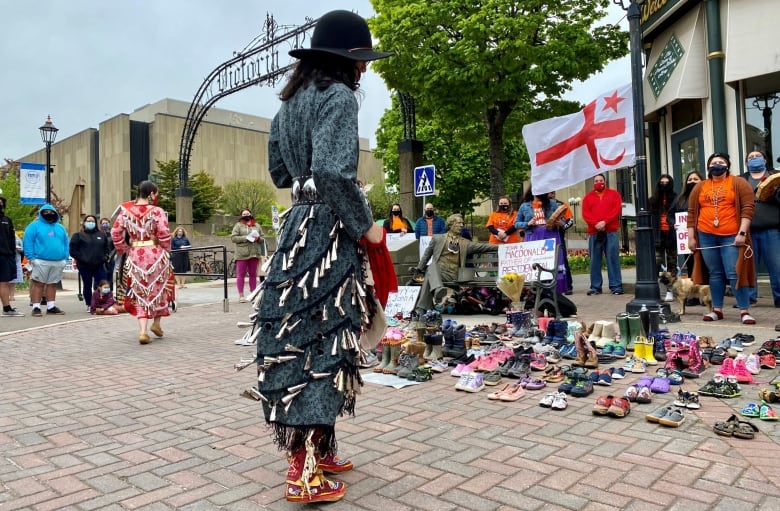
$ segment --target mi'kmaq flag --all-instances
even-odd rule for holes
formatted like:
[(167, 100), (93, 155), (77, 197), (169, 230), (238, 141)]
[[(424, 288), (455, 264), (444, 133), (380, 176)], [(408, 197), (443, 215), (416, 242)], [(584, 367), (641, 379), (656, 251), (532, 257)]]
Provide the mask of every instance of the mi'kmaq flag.
[(531, 161), (531, 179), (532, 193), (537, 195), (562, 189), (609, 170), (631, 166), (635, 163), (633, 112), (631, 85), (629, 84), (608, 91), (589, 103), (579, 113), (548, 119), (524, 126), (522, 131)]

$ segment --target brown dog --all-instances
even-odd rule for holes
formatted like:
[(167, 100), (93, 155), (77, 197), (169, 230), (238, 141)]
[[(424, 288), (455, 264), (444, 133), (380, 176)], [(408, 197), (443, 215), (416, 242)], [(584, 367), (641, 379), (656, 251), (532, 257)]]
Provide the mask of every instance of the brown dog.
[(678, 300), (680, 307), (679, 315), (684, 315), (686, 300), (692, 298), (698, 298), (701, 304), (707, 306), (709, 313), (713, 310), (711, 295), (709, 285), (697, 285), (689, 278), (682, 278), (677, 276), (676, 270), (666, 272), (662, 272), (659, 278), (659, 282), (668, 288), (671, 288), (673, 294)]

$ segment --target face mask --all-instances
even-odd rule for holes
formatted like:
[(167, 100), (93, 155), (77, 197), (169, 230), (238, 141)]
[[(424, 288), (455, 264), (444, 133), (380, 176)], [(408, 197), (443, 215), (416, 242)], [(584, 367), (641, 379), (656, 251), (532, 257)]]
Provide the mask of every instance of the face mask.
[(748, 170), (752, 173), (757, 173), (762, 172), (766, 170), (766, 160), (761, 157), (760, 157), (749, 160), (747, 163)]
[(669, 189), (669, 183), (659, 183), (659, 189), (663, 191), (665, 191)]
[(85, 222), (84, 226), (86, 230), (91, 230), (95, 229), (96, 225), (96, 223), (94, 222)]
[(184, 236), (183, 233), (179, 232), (176, 235), (177, 238), (182, 238)]
[(725, 165), (716, 164), (709, 167), (709, 171), (712, 176), (721, 176), (725, 174), (728, 169)]
[(692, 190), (698, 183), (696, 182), (687, 182), (686, 185), (685, 191), (686, 195), (689, 195)]
[(393, 210), (392, 213), (393, 216), (400, 216), (401, 212), (396, 210)]
[(606, 184), (604, 183), (595, 183), (594, 186), (594, 190), (598, 192), (601, 192), (605, 190), (606, 186)]
[(41, 215), (43, 219), (48, 222), (53, 223), (55, 222), (57, 218), (56, 214), (50, 213), (45, 213)]
[(434, 211), (432, 210), (426, 210), (425, 212), (425, 216), (431, 218), (434, 216)]
[(251, 220), (252, 218), (252, 216), (250, 215), (246, 216), (242, 216), (241, 219), (242, 220), (247, 222)]
[(110, 288), (101, 288), (101, 293), (105, 295), (111, 292)]
[(102, 224), (101, 226), (104, 230), (108, 230), (110, 227), (110, 225), (106, 223)]
[(509, 206), (507, 205), (499, 205), (498, 210), (504, 212), (508, 212), (509, 210)]

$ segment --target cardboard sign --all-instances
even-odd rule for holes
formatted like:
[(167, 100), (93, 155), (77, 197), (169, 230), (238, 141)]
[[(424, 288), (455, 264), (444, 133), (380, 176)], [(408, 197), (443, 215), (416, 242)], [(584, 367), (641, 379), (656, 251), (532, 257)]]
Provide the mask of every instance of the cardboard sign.
[(675, 214), (675, 224), (676, 240), (677, 254), (690, 254), (691, 252), (688, 246), (687, 214), (687, 212), (679, 212)]
[[(537, 281), (537, 272), (532, 266), (537, 263), (546, 268), (556, 270), (557, 266), (555, 259), (555, 239), (544, 239), (511, 244), (506, 244), (498, 246), (499, 264), (499, 277), (512, 272), (524, 275), (526, 282)], [(553, 280), (556, 276), (549, 272), (542, 272), (541, 280)]]
[(409, 317), (414, 308), (416, 302), (421, 288), (418, 286), (399, 286), (397, 292), (390, 292), (388, 298), (386, 306), (384, 310), (387, 317), (391, 317), (400, 312), (404, 318)]
[(406, 246), (411, 244), (417, 241), (414, 232), (404, 234), (398, 233), (386, 233), (386, 246), (391, 252), (399, 250)]

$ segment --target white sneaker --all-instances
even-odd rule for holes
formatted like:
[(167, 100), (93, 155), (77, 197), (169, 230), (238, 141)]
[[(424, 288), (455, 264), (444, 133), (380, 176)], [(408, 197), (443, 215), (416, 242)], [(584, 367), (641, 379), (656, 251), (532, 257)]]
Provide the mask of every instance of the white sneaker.
[(11, 308), (11, 309), (7, 311), (3, 311), (3, 316), (16, 317), (21, 317), (25, 316), (24, 313), (20, 312), (17, 310), (13, 308)]
[(247, 300), (246, 299), (242, 294), (239, 298), (239, 303), (246, 303)]
[(671, 291), (667, 291), (666, 294), (664, 301), (666, 302), (670, 302), (674, 301), (674, 297), (672, 292)]

